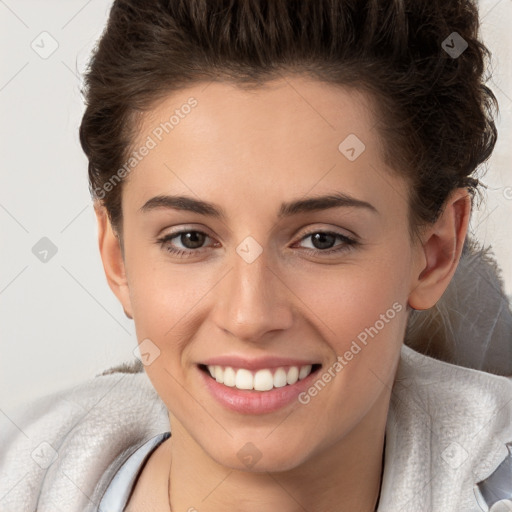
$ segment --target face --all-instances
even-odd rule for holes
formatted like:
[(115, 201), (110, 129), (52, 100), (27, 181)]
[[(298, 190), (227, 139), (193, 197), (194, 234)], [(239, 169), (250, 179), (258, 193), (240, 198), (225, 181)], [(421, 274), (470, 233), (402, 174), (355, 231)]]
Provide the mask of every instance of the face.
[(290, 77), (250, 91), (225, 83), (198, 84), (170, 95), (145, 115), (134, 148), (151, 147), (125, 180), (122, 199), (125, 284), (117, 291), (125, 309), (133, 316), (141, 351), (147, 353), (146, 372), (169, 411), (171, 426), (178, 439), (187, 437), (198, 452), (228, 467), (248, 469), (246, 455), (261, 458), (253, 471), (285, 470), (333, 449), (355, 429), (385, 414), (407, 321), (407, 304), (416, 262), (408, 231), (407, 184), (385, 165), (369, 99), (362, 94), (304, 78)]

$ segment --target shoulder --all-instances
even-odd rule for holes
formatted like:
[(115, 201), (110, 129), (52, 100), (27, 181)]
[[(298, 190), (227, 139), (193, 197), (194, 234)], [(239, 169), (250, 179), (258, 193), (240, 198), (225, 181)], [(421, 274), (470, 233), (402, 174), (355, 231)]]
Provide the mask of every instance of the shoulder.
[(386, 435), (386, 455), (383, 487), (386, 491), (382, 510), (394, 510), (406, 503), (414, 509), (414, 504), (422, 503), (426, 510), (454, 510), (480, 511), (475, 492), (475, 485), (494, 472), (508, 455), (507, 443), (512, 441), (512, 379), (473, 369), (466, 368), (425, 356), (404, 345), (392, 393)]
[(8, 417), (2, 418), (0, 427), (0, 510), (52, 510), (52, 501), (69, 510), (83, 510), (93, 502), (92, 498), (115, 472), (120, 461), (132, 447), (161, 432), (170, 430), (167, 409), (158, 396), (145, 372), (114, 371), (94, 377), (77, 385), (37, 399), (10, 412)]

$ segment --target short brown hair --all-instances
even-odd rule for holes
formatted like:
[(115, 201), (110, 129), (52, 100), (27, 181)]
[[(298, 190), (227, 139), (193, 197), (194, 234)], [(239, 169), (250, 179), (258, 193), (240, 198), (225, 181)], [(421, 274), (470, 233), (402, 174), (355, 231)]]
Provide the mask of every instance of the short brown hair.
[[(411, 234), (420, 226), (436, 220), (447, 197), (454, 188), (467, 187), (473, 195), (480, 181), (470, 175), (491, 155), (497, 136), (493, 115), (497, 107), (496, 97), (485, 84), (483, 75), (489, 51), (478, 38), (479, 22), (475, 2), (462, 0), (170, 0), (114, 0), (107, 26), (91, 59), (85, 78), (84, 92), (86, 108), (80, 128), (80, 141), (89, 161), (88, 169), (91, 194), (104, 204), (115, 228), (120, 230), (122, 221), (121, 202), (122, 182), (100, 198), (97, 193), (127, 159), (136, 134), (136, 116), (173, 91), (202, 80), (226, 80), (245, 87), (260, 85), (284, 73), (304, 73), (319, 80), (368, 92), (375, 101), (377, 125), (385, 148), (385, 160), (410, 183), (409, 209)], [(454, 32), (457, 40), (468, 47), (456, 58), (443, 49), (443, 40), (454, 46)]]

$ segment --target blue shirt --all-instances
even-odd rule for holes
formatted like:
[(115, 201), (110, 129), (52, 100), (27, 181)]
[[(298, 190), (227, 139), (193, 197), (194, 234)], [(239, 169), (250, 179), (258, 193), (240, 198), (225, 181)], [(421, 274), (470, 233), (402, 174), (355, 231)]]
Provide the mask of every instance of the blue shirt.
[(146, 461), (157, 447), (163, 442), (171, 436), (170, 432), (166, 432), (157, 435), (147, 441), (136, 449), (126, 460), (114, 476), (102, 497), (98, 508), (98, 512), (123, 512), (133, 490), (136, 481)]

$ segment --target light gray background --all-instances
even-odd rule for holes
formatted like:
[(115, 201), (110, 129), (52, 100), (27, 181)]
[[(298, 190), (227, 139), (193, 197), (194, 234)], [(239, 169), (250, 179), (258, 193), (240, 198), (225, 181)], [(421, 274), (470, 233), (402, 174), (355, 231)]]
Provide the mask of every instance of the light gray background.
[[(0, 0), (0, 36), (1, 40), (0, 97), (1, 132), (0, 221), (0, 411), (8, 416), (10, 410), (36, 397), (76, 384), (117, 363), (133, 359), (133, 351), (137, 345), (132, 322), (126, 318), (121, 307), (107, 285), (97, 247), (97, 230), (87, 183), (86, 162), (78, 141), (78, 128), (84, 107), (80, 95), (81, 75), (95, 42), (103, 30), (111, 4), (111, 0)], [(487, 199), (473, 215), (471, 229), (479, 240), (491, 246), (502, 268), (508, 294), (512, 294), (512, 171), (511, 167), (512, 99), (512, 0), (485, 0), (480, 3), (483, 38), (494, 53), (492, 87), (500, 102), (501, 114), (499, 121), (500, 138), (484, 181), (488, 186)], [(44, 264), (33, 254), (32, 247), (43, 237), (48, 237), (59, 251)], [(51, 50), (52, 38), (59, 46), (49, 58), (42, 58), (30, 45), (38, 46), (40, 52)], [(46, 30), (51, 36), (39, 35)]]

